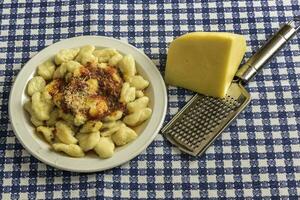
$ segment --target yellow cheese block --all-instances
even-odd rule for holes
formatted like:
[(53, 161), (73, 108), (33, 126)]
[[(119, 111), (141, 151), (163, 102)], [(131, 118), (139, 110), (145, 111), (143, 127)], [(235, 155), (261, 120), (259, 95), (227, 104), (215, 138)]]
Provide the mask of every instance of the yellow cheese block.
[(185, 88), (205, 95), (217, 97), (224, 97), (246, 51), (246, 42), (244, 37), (236, 34), (219, 32), (195, 32), (183, 35), (176, 39), (170, 44), (168, 52), (166, 69), (165, 72), (165, 80), (168, 84)]

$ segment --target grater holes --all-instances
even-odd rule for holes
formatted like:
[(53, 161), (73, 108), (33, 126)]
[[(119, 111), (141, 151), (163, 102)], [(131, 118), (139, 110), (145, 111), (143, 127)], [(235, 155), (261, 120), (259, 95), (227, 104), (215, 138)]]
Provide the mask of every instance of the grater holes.
[(187, 127), (186, 127), (182, 130), (186, 133), (189, 132), (189, 128)]
[(233, 111), (240, 104), (231, 97), (225, 99), (225, 98), (221, 100), (216, 98), (200, 96), (194, 104), (193, 107), (186, 111), (178, 122), (173, 126), (172, 130), (174, 137), (183, 144), (192, 148), (197, 148), (205, 138), (204, 136), (212, 133), (217, 126), (226, 118), (229, 113)]
[(193, 118), (191, 117), (186, 120), (190, 123), (193, 121)]
[[(167, 137), (176, 144), (176, 143), (188, 152), (195, 155), (202, 149), (203, 150), (213, 137), (220, 131), (219, 127), (223, 127), (228, 120), (230, 120), (232, 114), (229, 113), (239, 112), (240, 105), (244, 103), (244, 96), (236, 96), (238, 95), (234, 90), (231, 92), (234, 96), (226, 96), (225, 98), (221, 99), (214, 98), (201, 95), (197, 95), (189, 105), (184, 108), (183, 112), (177, 116), (165, 131)], [(172, 131), (167, 131), (168, 129), (172, 129)], [(239, 98), (236, 100), (233, 98)]]
[(179, 136), (178, 132), (173, 131), (169, 133), (171, 135), (175, 137), (180, 137), (180, 134)]
[(192, 141), (191, 144), (194, 146), (199, 146), (199, 143), (205, 138), (198, 136), (197, 139)]
[(186, 126), (188, 123), (187, 119), (185, 117), (182, 122), (182, 126)]
[(193, 140), (191, 143), (192, 146), (197, 146), (197, 144), (198, 144), (200, 140)]
[(197, 131), (197, 126), (196, 128), (195, 126), (191, 128), (191, 131), (194, 133), (198, 132)]

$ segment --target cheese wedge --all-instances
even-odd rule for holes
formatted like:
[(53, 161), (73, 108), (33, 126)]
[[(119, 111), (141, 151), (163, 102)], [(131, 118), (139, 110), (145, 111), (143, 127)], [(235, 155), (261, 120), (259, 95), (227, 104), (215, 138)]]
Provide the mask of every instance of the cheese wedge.
[(244, 37), (236, 34), (219, 32), (195, 32), (183, 35), (171, 42), (168, 52), (165, 74), (165, 80), (168, 84), (185, 88), (209, 96), (220, 97), (224, 97), (230, 85), (244, 55), (246, 50), (246, 42)]

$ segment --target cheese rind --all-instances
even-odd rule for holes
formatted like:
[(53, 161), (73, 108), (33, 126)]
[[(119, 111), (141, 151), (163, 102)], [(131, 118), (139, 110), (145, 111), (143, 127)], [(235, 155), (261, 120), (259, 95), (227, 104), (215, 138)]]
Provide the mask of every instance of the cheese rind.
[(168, 84), (185, 88), (202, 94), (221, 98), (225, 96), (235, 74), (246, 50), (246, 42), (244, 37), (236, 34), (219, 32), (195, 32), (186, 34), (176, 39), (171, 43), (168, 51), (167, 62), (165, 73), (165, 80)]

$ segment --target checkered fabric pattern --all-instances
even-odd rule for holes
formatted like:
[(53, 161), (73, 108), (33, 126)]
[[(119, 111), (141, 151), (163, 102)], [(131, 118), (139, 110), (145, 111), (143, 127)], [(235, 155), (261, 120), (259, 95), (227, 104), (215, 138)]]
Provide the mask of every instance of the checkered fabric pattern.
[[(248, 47), (246, 59), (283, 23), (300, 14), (299, 2), (295, 0), (217, 1), (184, 0), (161, 1), (151, 0), (147, 2), (140, 0), (78, 1), (31, 0), (19, 1), (0, 0), (0, 150), (0, 195), (2, 199), (52, 199), (83, 198), (114, 199), (199, 199), (252, 199), (271, 198), (300, 199), (300, 62), (299, 35), (293, 39), (247, 87), (253, 99), (250, 105), (237, 119), (213, 144), (202, 157), (193, 157), (183, 154), (164, 139), (161, 135), (157, 136), (151, 145), (137, 157), (124, 165), (104, 172), (85, 174), (72, 173), (55, 169), (42, 163), (33, 157), (23, 148), (14, 135), (8, 116), (8, 99), (13, 80), (29, 58), (45, 47), (63, 39), (81, 35), (101, 35), (117, 38), (127, 42), (144, 51), (163, 73), (165, 64), (168, 44), (176, 37), (185, 33), (195, 31), (225, 31), (243, 34), (247, 40)], [(166, 122), (186, 103), (193, 93), (183, 89), (168, 86), (169, 104)]]

